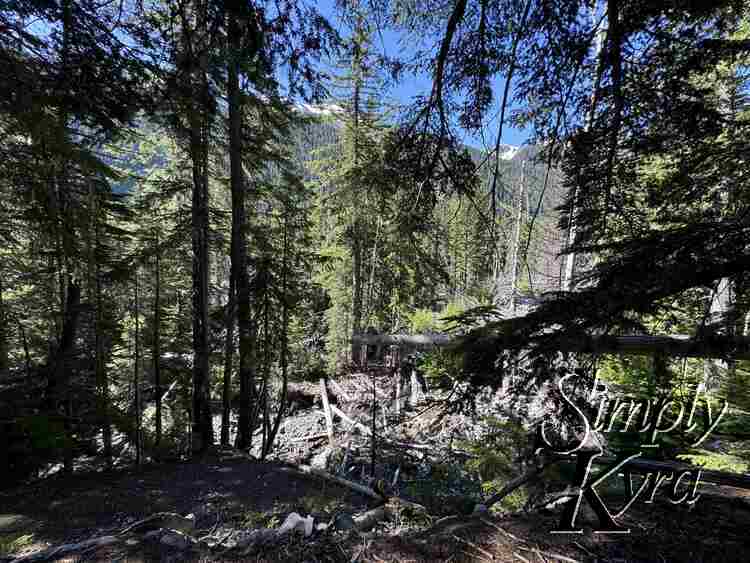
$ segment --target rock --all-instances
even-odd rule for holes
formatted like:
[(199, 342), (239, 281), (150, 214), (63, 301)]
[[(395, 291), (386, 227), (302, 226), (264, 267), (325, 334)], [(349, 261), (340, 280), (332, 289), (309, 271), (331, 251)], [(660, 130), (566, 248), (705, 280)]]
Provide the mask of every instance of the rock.
[(241, 535), (236, 541), (236, 546), (242, 548), (252, 545), (260, 545), (272, 542), (277, 538), (277, 533), (275, 530), (267, 529), (255, 529)]
[(121, 535), (128, 533), (142, 533), (161, 528), (177, 530), (184, 532), (192, 532), (195, 527), (195, 517), (191, 514), (185, 517), (175, 513), (167, 512), (163, 512), (154, 514), (144, 519), (134, 523), (128, 526), (118, 534)]
[(190, 548), (194, 542), (193, 538), (175, 530), (165, 530), (165, 531), (160, 540), (161, 544), (183, 550)]
[(488, 513), (488, 509), (486, 505), (480, 503), (475, 505), (473, 510), (472, 513), (473, 516), (480, 516), (485, 515)]
[(291, 512), (287, 517), (282, 525), (277, 531), (277, 535), (283, 535), (290, 531), (298, 530), (304, 533), (305, 537), (308, 537), (312, 534), (314, 521), (311, 515), (306, 518), (303, 518), (295, 512)]
[(144, 534), (143, 537), (144, 540), (150, 540), (157, 539), (163, 534), (165, 530), (162, 528), (158, 528), (160, 529), (150, 531)]
[(339, 513), (332, 518), (331, 526), (334, 531), (347, 531), (355, 528), (356, 526), (355, 522), (352, 516), (346, 513)]
[(214, 507), (211, 503), (207, 503), (194, 506), (186, 518), (190, 518), (192, 515), (196, 527), (198, 527), (200, 523), (212, 517), (215, 513)]
[(327, 470), (331, 461), (331, 457), (333, 453), (333, 448), (330, 446), (326, 446), (322, 451), (313, 457), (310, 463), (311, 467), (322, 470)]

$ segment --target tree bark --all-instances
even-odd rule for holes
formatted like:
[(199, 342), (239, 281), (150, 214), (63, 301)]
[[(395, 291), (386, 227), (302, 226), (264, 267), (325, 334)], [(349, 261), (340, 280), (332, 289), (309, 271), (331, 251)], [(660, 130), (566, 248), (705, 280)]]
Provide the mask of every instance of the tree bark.
[(239, 342), (239, 362), (240, 402), (237, 446), (241, 449), (252, 448), (252, 429), (251, 412), (255, 397), (255, 391), (253, 367), (253, 351), (254, 347), (250, 301), (250, 282), (247, 270), (246, 215), (245, 203), (246, 187), (242, 164), (243, 141), (242, 136), (242, 126), (244, 113), (239, 81), (240, 67), (241, 37), (238, 22), (241, 15), (239, 7), (232, 3), (233, 7), (228, 14), (228, 23), (231, 54), (228, 59), (229, 144), (230, 164), (230, 177), (232, 197), (232, 260), (231, 269), (235, 284), (237, 304), (237, 319)]
[(70, 362), (72, 358), (75, 345), (80, 307), (80, 286), (68, 278), (67, 285), (67, 294), (65, 306), (65, 314), (60, 341), (48, 367), (48, 383), (46, 393), (46, 406), (53, 418), (62, 418), (63, 438), (63, 460), (64, 470), (67, 474), (72, 471), (72, 398), (70, 390)]
[(133, 383), (134, 387), (135, 423), (135, 449), (136, 457), (135, 461), (137, 466), (141, 465), (142, 447), (142, 439), (141, 435), (142, 429), (141, 401), (140, 388), (140, 313), (138, 275), (137, 267), (134, 276), (134, 310), (135, 324), (134, 347), (134, 376)]
[[(191, 67), (190, 75), (194, 81), (188, 112), (193, 191), (191, 220), (192, 240), (193, 365), (193, 386), (192, 447), (193, 453), (202, 454), (214, 444), (209, 399), (209, 389), (208, 288), (209, 255), (208, 250), (209, 220), (208, 181), (209, 107), (210, 95), (206, 64), (202, 61), (207, 55), (205, 45), (191, 44), (187, 14), (183, 14), (183, 30)], [(204, 14), (197, 14), (197, 26), (205, 28)], [(207, 30), (201, 29), (201, 35), (205, 36)]]
[[(358, 334), (362, 328), (361, 324), (363, 301), (363, 225), (357, 205), (355, 201), (352, 231), (353, 285), (352, 308), (352, 334)], [(353, 163), (355, 170), (359, 163), (359, 135), (361, 82), (361, 61), (355, 56), (353, 63), (354, 88), (352, 97), (353, 125), (352, 146), (353, 152)], [(356, 180), (352, 190), (355, 200), (359, 197), (359, 186)], [(351, 351), (352, 364), (356, 362), (357, 351), (354, 346)]]
[[(596, 56), (597, 62), (588, 109), (584, 126), (584, 132), (588, 132), (593, 125), (599, 96), (599, 89), (606, 61), (605, 45), (607, 41), (604, 32), (600, 30), (596, 37)], [(579, 187), (578, 181), (573, 194), (566, 238), (566, 249), (570, 248), (575, 242), (577, 231), (575, 219), (578, 205)], [(576, 252), (569, 252), (564, 265), (561, 288), (564, 291), (571, 291), (575, 270)], [(591, 16), (592, 22), (595, 22), (598, 0), (594, 0), (592, 7)]]
[[(574, 339), (566, 337), (559, 337), (546, 343), (547, 348), (560, 351), (601, 354), (606, 353), (625, 355), (645, 355), (650, 356), (660, 352), (666, 356), (710, 358), (731, 358), (737, 360), (750, 360), (750, 337), (713, 335), (708, 338), (696, 338), (683, 335), (660, 336), (652, 335), (631, 335), (629, 336), (584, 336)], [(360, 344), (379, 345), (401, 344), (417, 346), (451, 346), (460, 343), (460, 338), (452, 338), (445, 335), (356, 335), (352, 340)], [(522, 339), (514, 339), (491, 335), (486, 337), (487, 341), (495, 344), (498, 349), (518, 350), (529, 348), (528, 342)]]
[(0, 272), (0, 375), (2, 375), (8, 367), (8, 335), (9, 319), (4, 306), (3, 293), (2, 275)]
[[(222, 395), (221, 445), (225, 447), (230, 446), (230, 424), (231, 402), (231, 383), (233, 367), (234, 345), (235, 292), (235, 283), (233, 274), (230, 270), (230, 275), (226, 315), (225, 318), (226, 331), (225, 338), (225, 358)], [(234, 250), (230, 250), (230, 255), (234, 254)]]
[(155, 276), (154, 312), (153, 329), (153, 371), (155, 391), (155, 447), (160, 444), (162, 436), (162, 399), (161, 364), (160, 360), (161, 352), (160, 327), (161, 323), (161, 284), (159, 236), (157, 228), (156, 233)]

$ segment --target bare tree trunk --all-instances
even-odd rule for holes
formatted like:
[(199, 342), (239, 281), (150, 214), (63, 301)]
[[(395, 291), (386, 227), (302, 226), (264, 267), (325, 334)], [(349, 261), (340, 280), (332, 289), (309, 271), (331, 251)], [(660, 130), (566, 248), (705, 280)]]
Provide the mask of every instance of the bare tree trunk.
[(281, 422), (285, 414), (286, 408), (288, 385), (288, 327), (289, 321), (288, 317), (289, 309), (287, 302), (287, 277), (288, 243), (287, 220), (286, 214), (284, 218), (283, 234), (282, 287), (282, 326), (280, 360), (282, 372), (282, 388), (279, 400), (279, 405), (276, 417), (271, 430), (264, 453), (264, 457), (270, 453)]
[(511, 292), (510, 296), (511, 300), (510, 305), (511, 314), (515, 317), (516, 309), (517, 286), (518, 274), (520, 238), (522, 219), (522, 204), (525, 185), (525, 169), (526, 161), (522, 161), (522, 171), (516, 199), (517, 213), (514, 232), (513, 245), (511, 250), (512, 254), (510, 264)]
[(134, 347), (134, 377), (133, 382), (134, 388), (135, 420), (135, 443), (136, 465), (140, 466), (142, 459), (142, 423), (141, 406), (140, 383), (140, 324), (138, 272), (136, 267), (134, 278), (134, 310), (135, 324)]
[[(597, 62), (586, 120), (583, 131), (587, 133), (593, 125), (598, 97), (598, 93), (604, 69), (606, 57), (605, 47), (607, 31), (600, 30), (596, 37), (596, 56)], [(577, 182), (573, 195), (566, 239), (566, 248), (570, 248), (574, 244), (577, 231), (575, 217), (577, 211), (579, 186)], [(564, 265), (561, 290), (566, 291), (571, 290), (575, 267), (576, 252), (569, 252)], [(594, 0), (592, 7), (591, 16), (592, 23), (595, 23), (598, 1)]]
[[(234, 346), (235, 291), (235, 287), (234, 275), (230, 272), (229, 288), (228, 292), (227, 309), (225, 319), (226, 330), (225, 343), (225, 358), (222, 397), (221, 445), (225, 447), (229, 446), (231, 402), (231, 383), (233, 366)], [(229, 253), (234, 254), (233, 250)]]
[(30, 354), (26, 332), (23, 324), (19, 322), (19, 330), (21, 335), (25, 361), (25, 374), (30, 385), (31, 383), (31, 361)]
[(158, 228), (156, 232), (155, 277), (155, 283), (153, 333), (153, 369), (155, 392), (155, 446), (160, 445), (162, 436), (162, 396), (161, 365), (160, 359), (161, 353), (160, 327), (161, 323), (161, 295), (160, 254)]

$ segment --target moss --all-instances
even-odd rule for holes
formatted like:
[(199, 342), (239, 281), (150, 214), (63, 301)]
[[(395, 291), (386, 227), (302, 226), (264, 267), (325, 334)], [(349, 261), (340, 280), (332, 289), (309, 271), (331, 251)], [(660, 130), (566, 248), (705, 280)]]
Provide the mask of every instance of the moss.
[(18, 533), (14, 534), (6, 534), (0, 535), (0, 556), (3, 556), (15, 553), (32, 544), (33, 540), (33, 534), (25, 534)]
[(708, 470), (725, 471), (736, 473), (747, 473), (749, 465), (746, 460), (731, 454), (723, 453), (711, 452), (704, 450), (694, 450), (694, 453), (677, 455), (678, 459), (700, 466)]

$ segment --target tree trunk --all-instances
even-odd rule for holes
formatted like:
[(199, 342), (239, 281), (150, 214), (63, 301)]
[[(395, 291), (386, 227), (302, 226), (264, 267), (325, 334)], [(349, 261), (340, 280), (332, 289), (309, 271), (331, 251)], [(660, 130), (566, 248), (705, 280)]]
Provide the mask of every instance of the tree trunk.
[(100, 255), (100, 237), (99, 204), (93, 181), (89, 186), (89, 255), (88, 259), (89, 263), (88, 300), (95, 303), (94, 328), (95, 377), (97, 404), (97, 416), (102, 431), (103, 451), (107, 468), (111, 468), (112, 462), (112, 436), (109, 418), (108, 382), (106, 376), (106, 364), (104, 356), (104, 344), (103, 333), (104, 329), (101, 278)]
[(25, 373), (30, 389), (32, 383), (31, 362), (30, 353), (28, 344), (28, 340), (25, 329), (22, 323), (18, 322), (19, 330), (21, 335), (25, 361)]
[[(204, 118), (194, 115), (191, 136), (193, 167), (192, 234), (193, 260), (193, 349), (194, 354), (193, 373), (193, 452), (202, 454), (211, 446), (213, 441), (209, 399), (209, 357), (208, 324), (208, 197), (207, 143)], [(202, 75), (202, 89), (207, 90), (207, 78)]]
[[(105, 461), (108, 468), (112, 468), (112, 431), (109, 413), (109, 384), (104, 355), (104, 345), (102, 331), (102, 310), (103, 305), (101, 281), (101, 273), (98, 258), (96, 264), (96, 303), (97, 315), (96, 338), (96, 379), (98, 388), (99, 402), (102, 430), (103, 445)], [(99, 225), (97, 220), (97, 245), (99, 238)]]
[[(606, 43), (605, 32), (600, 30), (596, 37), (596, 52), (597, 66), (595, 71), (589, 105), (584, 126), (584, 132), (588, 132), (593, 125), (598, 99), (598, 94), (605, 63), (605, 51), (604, 47)], [(578, 194), (579, 188), (577, 183), (573, 194), (566, 239), (566, 249), (571, 247), (575, 242), (577, 230), (575, 220), (578, 204)], [(567, 292), (571, 290), (575, 270), (576, 252), (569, 252), (565, 261), (562, 279), (562, 290)], [(595, 23), (598, 1), (596, 0), (592, 3), (591, 20)]]
[[(363, 243), (362, 239), (363, 235), (362, 221), (355, 202), (352, 230), (353, 286), (352, 311), (352, 335), (359, 334), (362, 330), (361, 324), (363, 300)], [(359, 162), (359, 130), (361, 81), (360, 76), (361, 70), (360, 66), (361, 62), (355, 57), (353, 61), (354, 88), (352, 101), (353, 115), (353, 133), (352, 137), (353, 147), (353, 163), (356, 168)], [(352, 363), (356, 362), (357, 350), (354, 345), (351, 350)], [(352, 191), (355, 199), (359, 197), (359, 186), (355, 184)]]
[(187, 3), (180, 5), (182, 22), (183, 46), (187, 76), (192, 83), (186, 100), (187, 106), (186, 115), (189, 128), (189, 155), (191, 160), (192, 172), (191, 234), (192, 244), (192, 292), (193, 374), (191, 440), (191, 453), (204, 454), (213, 444), (213, 433), (209, 401), (210, 395), (208, 297), (209, 263), (208, 239), (209, 233), (209, 196), (208, 187), (209, 141), (211, 117), (211, 95), (208, 77), (209, 35), (207, 28), (207, 4), (197, 1), (193, 4)]
[[(225, 358), (223, 382), (222, 401), (221, 445), (225, 447), (229, 446), (230, 442), (231, 385), (233, 365), (234, 347), (235, 287), (234, 275), (230, 271), (230, 276), (225, 319), (226, 332), (225, 341)], [(232, 249), (230, 256), (234, 253)]]
[(0, 376), (8, 369), (8, 339), (9, 317), (6, 312), (3, 297), (3, 292), (2, 275), (0, 272)]
[(142, 423), (141, 408), (140, 385), (140, 375), (139, 371), (140, 357), (139, 295), (138, 278), (138, 272), (136, 267), (134, 278), (134, 310), (135, 324), (134, 347), (134, 376), (133, 383), (134, 387), (135, 423), (135, 442), (136, 466), (140, 466), (142, 449), (141, 428)]
[(160, 445), (162, 434), (162, 384), (160, 367), (161, 345), (160, 336), (161, 314), (161, 289), (160, 256), (158, 228), (155, 233), (156, 238), (155, 271), (155, 283), (153, 333), (153, 371), (155, 391), (155, 446)]
[(522, 204), (525, 185), (525, 168), (526, 162), (523, 160), (521, 177), (516, 199), (517, 213), (515, 224), (512, 252), (510, 263), (510, 282), (511, 280), (510, 307), (511, 315), (515, 317), (516, 309), (517, 286), (519, 263), (520, 238), (522, 221)]
[(57, 349), (50, 360), (48, 382), (46, 393), (46, 408), (53, 418), (62, 419), (63, 439), (63, 460), (64, 470), (67, 474), (72, 471), (72, 461), (73, 457), (72, 446), (72, 397), (70, 391), (70, 364), (73, 354), (76, 337), (80, 304), (80, 287), (69, 278), (67, 285), (67, 294), (65, 308), (65, 315), (60, 340)]
[(251, 411), (255, 396), (253, 365), (253, 350), (254, 346), (250, 302), (250, 282), (247, 270), (246, 217), (245, 202), (246, 190), (242, 164), (243, 141), (242, 136), (243, 108), (242, 97), (239, 84), (241, 39), (238, 21), (240, 16), (239, 9), (233, 4), (233, 9), (228, 15), (229, 34), (233, 56), (229, 56), (228, 67), (229, 138), (230, 176), (232, 199), (232, 255), (231, 274), (234, 279), (237, 303), (237, 319), (239, 342), (239, 362), (240, 402), (237, 444), (242, 450), (252, 447)]
[(287, 230), (287, 221), (285, 216), (283, 229), (282, 292), (282, 339), (280, 355), (280, 361), (282, 373), (282, 388), (279, 401), (279, 406), (276, 417), (264, 450), (264, 457), (270, 453), (286, 409), (286, 405), (288, 388), (288, 319), (287, 288), (288, 235)]

